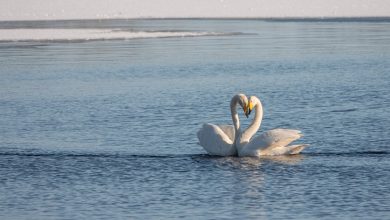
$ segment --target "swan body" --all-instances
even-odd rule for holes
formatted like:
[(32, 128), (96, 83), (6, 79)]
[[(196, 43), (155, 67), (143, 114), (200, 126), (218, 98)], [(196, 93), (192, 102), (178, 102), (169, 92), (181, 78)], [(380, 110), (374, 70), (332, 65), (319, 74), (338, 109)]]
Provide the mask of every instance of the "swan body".
[[(233, 137), (228, 134), (218, 125), (213, 124), (209, 123), (205, 123), (202, 127), (197, 134), (199, 140), (199, 144), (211, 155), (224, 156), (228, 156), (237, 155), (236, 149), (234, 145), (234, 135)], [(228, 126), (227, 124), (223, 126)]]
[(299, 130), (285, 129), (274, 129), (263, 133), (260, 135), (246, 142), (243, 142), (244, 146), (238, 152), (239, 156), (254, 156), (258, 157), (263, 156), (270, 156), (299, 154), (307, 146), (306, 144), (288, 145), (303, 136)]
[(292, 142), (298, 139), (303, 136), (299, 130), (287, 129), (275, 129), (267, 131), (256, 137), (252, 138), (260, 127), (263, 114), (262, 104), (258, 98), (254, 96), (250, 96), (248, 104), (249, 112), (251, 111), (254, 106), (255, 110), (255, 116), (252, 122), (246, 130), (238, 135), (236, 142), (237, 151), (239, 157), (248, 156), (254, 156), (258, 157), (263, 156), (274, 156), (279, 155), (298, 154), (309, 145), (304, 144), (292, 145), (288, 145)]
[(237, 105), (240, 105), (246, 112), (248, 100), (244, 94), (236, 94), (232, 99), (230, 103), (231, 113), (233, 125), (217, 125), (209, 123), (203, 124), (202, 128), (198, 131), (197, 135), (199, 140), (199, 144), (211, 155), (224, 156), (232, 156), (237, 155), (237, 150), (235, 145), (235, 141), (239, 133), (240, 125), (237, 110)]

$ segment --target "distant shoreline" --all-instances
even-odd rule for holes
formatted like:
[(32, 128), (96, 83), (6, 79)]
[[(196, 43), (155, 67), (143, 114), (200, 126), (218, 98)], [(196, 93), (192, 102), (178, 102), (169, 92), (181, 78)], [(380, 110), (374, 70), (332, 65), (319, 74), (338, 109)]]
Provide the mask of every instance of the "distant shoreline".
[(320, 21), (339, 22), (390, 22), (390, 16), (364, 16), (360, 17), (355, 17), (150, 17), (128, 18), (85, 18), (79, 19), (75, 18), (67, 19), (43, 19), (21, 20), (0, 20), (0, 25), (1, 23), (20, 22), (56, 22), (89, 21), (100, 21), (127, 20), (131, 21), (142, 20), (249, 20), (272, 21), (304, 21), (309, 22), (311, 21), (316, 22)]

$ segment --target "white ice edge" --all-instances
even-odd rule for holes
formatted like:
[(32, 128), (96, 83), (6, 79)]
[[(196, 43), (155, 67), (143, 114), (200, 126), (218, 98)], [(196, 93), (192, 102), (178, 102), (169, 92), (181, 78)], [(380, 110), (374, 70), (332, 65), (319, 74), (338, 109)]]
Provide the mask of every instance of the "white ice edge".
[(154, 38), (175, 37), (185, 37), (208, 36), (214, 36), (225, 35), (229, 33), (207, 32), (173, 31), (155, 31), (151, 32), (139, 31), (131, 31), (111, 29), (0, 29), (0, 41), (62, 41), (85, 40), (99, 40), (122, 39)]

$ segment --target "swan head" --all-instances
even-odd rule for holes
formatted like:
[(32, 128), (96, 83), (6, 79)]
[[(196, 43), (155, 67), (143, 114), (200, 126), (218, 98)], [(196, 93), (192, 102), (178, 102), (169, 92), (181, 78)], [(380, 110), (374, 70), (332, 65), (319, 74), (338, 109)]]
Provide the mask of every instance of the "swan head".
[(252, 110), (255, 105), (254, 102), (255, 102), (253, 97), (255, 96), (250, 96), (249, 101), (248, 99), (248, 104), (244, 110), (246, 118), (247, 116), (247, 119), (250, 114)]
[(246, 114), (246, 110), (248, 105), (248, 99), (246, 95), (244, 94), (237, 94), (234, 98), (233, 96), (232, 103), (234, 104), (230, 106), (234, 106), (238, 103), (241, 106), (243, 110), (245, 115), (248, 117)]

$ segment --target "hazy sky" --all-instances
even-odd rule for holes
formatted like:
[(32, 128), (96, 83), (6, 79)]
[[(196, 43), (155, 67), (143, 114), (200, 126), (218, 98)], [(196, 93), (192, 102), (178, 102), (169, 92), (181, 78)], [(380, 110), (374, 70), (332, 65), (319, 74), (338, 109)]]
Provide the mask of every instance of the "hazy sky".
[(390, 0), (0, 0), (0, 20), (25, 20), (48, 19), (74, 19), (97, 18), (128, 18), (151, 17), (321, 17), (390, 16)]

